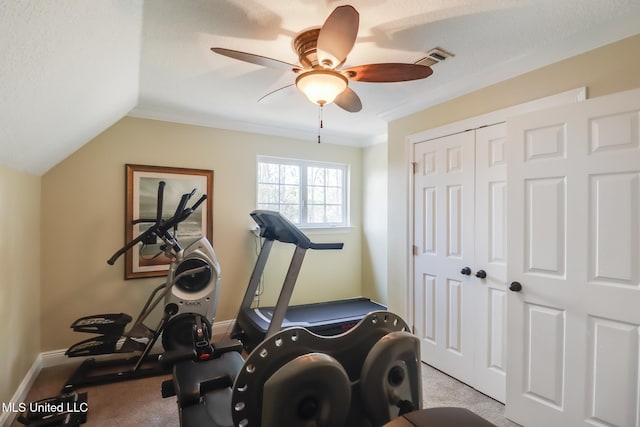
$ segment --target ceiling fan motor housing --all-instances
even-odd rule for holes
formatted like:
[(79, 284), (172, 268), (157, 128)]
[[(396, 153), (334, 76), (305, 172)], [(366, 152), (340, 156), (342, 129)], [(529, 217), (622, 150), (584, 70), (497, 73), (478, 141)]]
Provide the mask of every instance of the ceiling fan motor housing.
[(294, 40), (293, 45), (294, 49), (298, 54), (300, 63), (306, 68), (316, 68), (319, 64), (317, 54), (317, 42), (320, 31), (320, 28), (314, 28), (298, 34)]

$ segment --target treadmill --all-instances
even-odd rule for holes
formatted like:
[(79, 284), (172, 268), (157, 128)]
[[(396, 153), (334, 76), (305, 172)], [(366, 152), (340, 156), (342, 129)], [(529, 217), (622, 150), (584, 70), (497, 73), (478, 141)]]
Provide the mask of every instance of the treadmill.
[[(288, 306), (307, 250), (338, 250), (343, 248), (343, 243), (314, 243), (297, 227), (279, 212), (267, 210), (255, 210), (250, 215), (260, 228), (260, 235), (264, 241), (237, 316), (233, 331), (231, 336), (240, 340), (249, 352), (266, 338), (285, 328), (297, 326), (303, 327), (319, 335), (329, 336), (343, 333), (357, 324), (364, 316), (373, 311), (387, 310), (387, 307), (363, 297), (293, 306)], [(295, 244), (295, 249), (275, 307), (251, 307), (253, 302), (274, 241)]]

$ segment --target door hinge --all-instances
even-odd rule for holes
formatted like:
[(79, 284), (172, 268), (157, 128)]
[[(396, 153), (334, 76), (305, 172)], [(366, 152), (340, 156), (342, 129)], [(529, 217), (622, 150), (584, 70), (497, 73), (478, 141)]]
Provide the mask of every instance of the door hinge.
[(417, 256), (419, 254), (417, 245), (413, 245), (412, 248), (412, 252), (414, 256)]
[(413, 174), (416, 174), (418, 171), (418, 163), (414, 161), (412, 161), (411, 164)]

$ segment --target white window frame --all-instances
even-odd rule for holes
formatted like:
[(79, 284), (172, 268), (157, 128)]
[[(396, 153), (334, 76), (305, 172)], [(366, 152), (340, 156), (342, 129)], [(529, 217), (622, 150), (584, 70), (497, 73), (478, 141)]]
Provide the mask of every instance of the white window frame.
[[(260, 184), (259, 168), (261, 163), (269, 163), (281, 165), (293, 165), (298, 167), (300, 172), (300, 185), (299, 189), (300, 199), (299, 209), (300, 213), (300, 222), (291, 221), (301, 228), (330, 228), (349, 227), (349, 188), (350, 184), (349, 173), (349, 165), (344, 163), (327, 162), (287, 158), (258, 155), (256, 162), (256, 205), (257, 209), (262, 209), (259, 194)], [(341, 202), (342, 210), (342, 221), (338, 222), (311, 223), (307, 221), (308, 215), (308, 191), (309, 187), (307, 177), (307, 167), (315, 167), (337, 169), (342, 170), (342, 181), (341, 185), (342, 193), (342, 198)]]

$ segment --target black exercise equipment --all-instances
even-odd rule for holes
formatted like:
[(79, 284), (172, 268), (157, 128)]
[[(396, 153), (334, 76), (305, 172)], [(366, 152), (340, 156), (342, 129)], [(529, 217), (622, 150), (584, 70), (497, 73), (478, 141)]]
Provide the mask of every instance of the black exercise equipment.
[(58, 426), (65, 427), (76, 427), (86, 422), (87, 418), (88, 404), (87, 392), (79, 393), (74, 391), (70, 393), (29, 403), (25, 411), (21, 412), (17, 418), (17, 422), (32, 427)]
[[(168, 373), (159, 364), (157, 354), (151, 354), (152, 348), (161, 335), (163, 350), (168, 351), (184, 348), (192, 348), (192, 326), (197, 323), (203, 326), (209, 340), (211, 325), (215, 316), (220, 280), (220, 267), (212, 247), (205, 237), (201, 237), (183, 249), (176, 237), (178, 224), (186, 220), (206, 198), (205, 194), (189, 208), (187, 204), (196, 191), (182, 195), (174, 214), (169, 219), (163, 219), (162, 211), (165, 181), (158, 184), (156, 217), (152, 219), (139, 219), (133, 223), (151, 223), (150, 227), (115, 253), (107, 262), (111, 265), (128, 250), (140, 244), (154, 243), (158, 237), (163, 243), (160, 248), (171, 262), (166, 280), (153, 290), (131, 328), (125, 333), (125, 327), (133, 318), (125, 313), (113, 313), (82, 317), (70, 325), (73, 330), (79, 332), (101, 334), (72, 345), (65, 353), (70, 357), (105, 355), (117, 353), (140, 353), (134, 357), (104, 360), (86, 359), (69, 379), (63, 388), (63, 393), (68, 393), (81, 386), (94, 385), (158, 375)], [(163, 316), (154, 328), (145, 325), (145, 320), (162, 302)], [(100, 373), (91, 375), (99, 369)]]
[(173, 379), (163, 383), (163, 397), (177, 395), (181, 427), (270, 427), (293, 426), (336, 427), (496, 427), (467, 409), (451, 407), (422, 409), (420, 342), (401, 318), (390, 312), (372, 312), (346, 333), (334, 336), (320, 336), (298, 326), (277, 332), (258, 345), (243, 363), (238, 341), (228, 341), (213, 350), (213, 356), (203, 361), (183, 350), (162, 355), (166, 363), (174, 363)]
[[(263, 339), (272, 335), (281, 329), (296, 326), (304, 327), (317, 334), (329, 336), (343, 333), (353, 327), (367, 314), (374, 311), (386, 310), (386, 307), (366, 298), (357, 298), (294, 306), (288, 306), (307, 249), (322, 250), (331, 250), (342, 249), (343, 243), (314, 243), (297, 227), (279, 212), (266, 210), (255, 210), (250, 215), (259, 227), (259, 234), (264, 240), (236, 319), (232, 336), (240, 340), (248, 351), (256, 347)], [(278, 241), (295, 245), (295, 249), (275, 307), (251, 308), (274, 241)]]
[(217, 426), (232, 426), (231, 415), (227, 407), (230, 400), (230, 392), (232, 384), (244, 361), (241, 355), (242, 349), (241, 343), (236, 340), (226, 340), (211, 344), (208, 339), (206, 333), (200, 330), (200, 325), (196, 324), (192, 328), (193, 345), (191, 349), (183, 348), (163, 353), (159, 359), (162, 366), (169, 369), (173, 366), (173, 375), (171, 380), (164, 381), (161, 388), (163, 398), (177, 396), (180, 424), (184, 426), (207, 426), (211, 424)]
[(248, 357), (234, 384), (232, 399), (233, 418), (235, 425), (259, 426), (268, 427), (280, 425), (351, 426), (379, 426), (396, 417), (400, 412), (422, 408), (421, 371), (419, 355), (419, 339), (411, 334), (408, 326), (400, 317), (388, 312), (375, 312), (368, 315), (348, 332), (334, 336), (320, 336), (300, 327), (286, 329), (266, 339)]
[(259, 344), (243, 363), (236, 341), (231, 341), (230, 351), (225, 351), (224, 345), (214, 349), (214, 357), (201, 362), (193, 355), (186, 354), (186, 361), (178, 352), (170, 352), (162, 356), (162, 360), (175, 360), (172, 384), (163, 386), (164, 397), (176, 394), (182, 427), (202, 426), (215, 427), (248, 426), (260, 426), (264, 427), (310, 425), (320, 427), (379, 426), (401, 414), (421, 407), (421, 381), (418, 338), (410, 334), (407, 324), (393, 313), (375, 312), (368, 315), (349, 331), (336, 336), (320, 336), (300, 327), (292, 327), (276, 333)]

